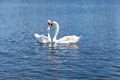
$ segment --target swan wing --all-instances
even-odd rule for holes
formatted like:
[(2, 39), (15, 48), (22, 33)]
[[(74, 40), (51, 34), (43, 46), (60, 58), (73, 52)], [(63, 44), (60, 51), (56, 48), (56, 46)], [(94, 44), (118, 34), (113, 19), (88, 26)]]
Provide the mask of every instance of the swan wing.
[(34, 34), (35, 38), (37, 38), (40, 43), (47, 43), (48, 41), (48, 37), (44, 35), (41, 35), (36, 33)]
[(67, 36), (63, 37), (58, 40), (58, 43), (77, 43), (79, 41), (80, 37), (73, 35), (71, 36)]

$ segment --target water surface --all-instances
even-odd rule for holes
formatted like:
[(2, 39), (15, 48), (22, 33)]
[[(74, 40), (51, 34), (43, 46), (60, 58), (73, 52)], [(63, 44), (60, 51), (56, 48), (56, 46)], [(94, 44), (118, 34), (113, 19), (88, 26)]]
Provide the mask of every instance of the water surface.
[[(1, 0), (0, 3), (1, 7), (0, 8), (0, 79), (3, 80), (119, 80), (120, 78), (120, 1), (116, 0), (99, 0), (101, 1), (95, 0), (75, 0), (77, 1), (69, 0), (70, 1), (64, 0), (57, 1), (55, 0), (51, 1), (37, 0), (32, 0), (28, 1), (24, 0)], [(58, 37), (59, 38), (66, 35), (72, 35), (74, 34), (79, 36), (82, 35), (80, 41), (76, 44), (39, 44), (35, 38), (33, 34), (36, 33), (47, 35), (46, 31), (47, 27), (47, 19), (56, 20), (60, 25), (60, 31)], [(54, 27), (51, 33), (53, 37)]]

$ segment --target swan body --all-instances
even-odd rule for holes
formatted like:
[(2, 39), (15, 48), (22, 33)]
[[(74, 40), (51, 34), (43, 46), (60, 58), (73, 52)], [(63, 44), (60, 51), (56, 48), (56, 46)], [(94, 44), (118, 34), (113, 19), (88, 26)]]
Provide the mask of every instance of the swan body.
[(56, 43), (77, 43), (79, 41), (80, 37), (76, 36), (77, 35), (67, 36), (63, 37), (59, 39), (57, 39), (57, 37), (59, 30), (59, 24), (55, 21), (54, 21), (50, 24), (53, 24), (51, 25), (56, 27), (55, 34), (53, 38), (53, 42)]
[[(34, 34), (35, 38), (37, 38), (40, 43), (51, 43), (51, 37), (49, 31), (48, 32), (48, 36), (42, 35), (36, 33)], [(48, 27), (52, 26), (50, 25), (51, 21), (49, 19), (48, 22)]]
[(35, 38), (37, 38), (40, 43), (50, 43), (51, 42), (51, 38), (49, 37), (50, 35), (48, 32), (48, 36), (42, 35), (36, 33), (34, 34)]
[(54, 39), (53, 42), (58, 43), (77, 43), (78, 42), (80, 37), (75, 36), (77, 35), (74, 35), (70, 36), (66, 36), (61, 38), (57, 40)]

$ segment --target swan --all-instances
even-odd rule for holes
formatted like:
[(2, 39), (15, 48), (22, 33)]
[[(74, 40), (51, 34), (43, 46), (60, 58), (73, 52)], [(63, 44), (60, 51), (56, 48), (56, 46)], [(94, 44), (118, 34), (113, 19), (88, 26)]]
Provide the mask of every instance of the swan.
[(55, 26), (56, 27), (55, 34), (53, 38), (53, 43), (69, 43), (67, 44), (72, 43), (77, 43), (79, 40), (81, 36), (79, 37), (75, 35), (62, 37), (63, 38), (57, 39), (57, 38), (59, 30), (59, 25), (56, 21), (52, 21), (50, 25), (49, 27), (48, 25), (48, 32), (50, 28), (51, 29), (52, 26)]
[[(51, 43), (51, 38), (49, 29), (48, 28), (48, 32), (47, 36), (38, 34), (36, 33), (34, 33), (35, 38), (37, 38), (40, 43)], [(52, 26), (51, 25), (51, 21), (49, 19), (48, 21), (48, 27)]]

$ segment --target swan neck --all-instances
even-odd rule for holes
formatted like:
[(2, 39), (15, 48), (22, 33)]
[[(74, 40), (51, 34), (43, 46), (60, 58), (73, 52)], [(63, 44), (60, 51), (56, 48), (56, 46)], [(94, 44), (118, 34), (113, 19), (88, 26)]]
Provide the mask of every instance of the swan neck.
[(48, 42), (51, 42), (51, 37), (49, 31), (48, 34)]
[(54, 38), (53, 36), (53, 41), (57, 40), (57, 36), (59, 31), (59, 25), (56, 21), (56, 23), (53, 23), (53, 24), (56, 28)]

